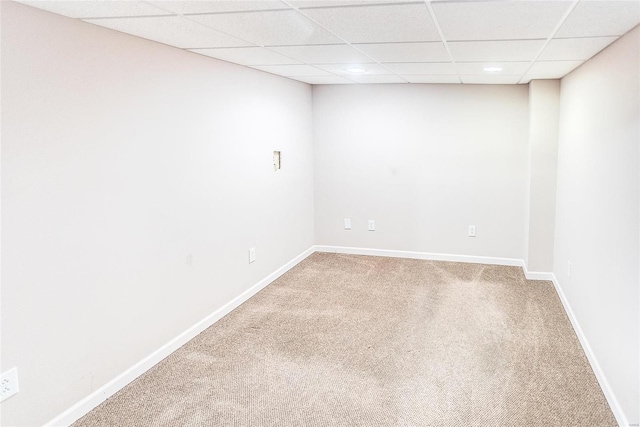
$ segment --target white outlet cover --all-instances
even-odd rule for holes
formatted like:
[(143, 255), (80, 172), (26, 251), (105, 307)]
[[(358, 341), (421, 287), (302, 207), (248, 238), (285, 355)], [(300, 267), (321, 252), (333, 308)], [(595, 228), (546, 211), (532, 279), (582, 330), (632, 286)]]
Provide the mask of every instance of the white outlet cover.
[(344, 229), (347, 230), (351, 230), (352, 226), (351, 224), (351, 220), (350, 218), (346, 218), (345, 220), (344, 218)]
[(255, 261), (256, 257), (256, 252), (255, 247), (249, 249), (249, 263), (253, 263)]
[(368, 231), (375, 231), (375, 220), (368, 220)]
[(1, 394), (0, 402), (5, 400), (18, 393), (19, 391), (18, 377), (17, 368), (15, 367), (1, 374), (0, 383), (0, 396)]
[(468, 236), (471, 237), (476, 237), (476, 229), (475, 225), (469, 225), (468, 230)]

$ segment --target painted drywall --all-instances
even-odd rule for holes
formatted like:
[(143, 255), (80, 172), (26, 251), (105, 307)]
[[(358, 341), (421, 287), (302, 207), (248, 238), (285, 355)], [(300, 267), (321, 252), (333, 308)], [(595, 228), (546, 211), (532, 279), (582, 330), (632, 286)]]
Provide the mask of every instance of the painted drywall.
[[(2, 370), (18, 366), (21, 393), (2, 403), (2, 425), (21, 426), (42, 425), (250, 287), (313, 244), (312, 105), (309, 85), (201, 56), (14, 3), (2, 1)], [(272, 163), (273, 150), (282, 150), (282, 170), (275, 172)], [(257, 247), (257, 262), (248, 264), (248, 248)]]
[[(640, 423), (639, 367), (640, 353), (639, 338), (640, 334), (639, 301), (640, 219), (639, 215), (640, 183), (640, 88), (639, 77), (640, 28), (636, 28), (566, 77), (561, 82), (560, 125), (554, 272), (623, 412), (631, 425)], [(567, 270), (571, 262), (571, 276)]]
[[(362, 86), (313, 86), (315, 215), (316, 244), (322, 245), (523, 259), (525, 216), (528, 152), (528, 86), (438, 85), (374, 85)], [(476, 225), (477, 237), (468, 237), (468, 225)], [(376, 220), (376, 231), (367, 231), (368, 219)], [(343, 218), (351, 218), (352, 230), (344, 230)]]
[(554, 235), (556, 203), (557, 167), (559, 124), (560, 80), (534, 80), (529, 83), (529, 177), (527, 211), (526, 252), (525, 261), (528, 271), (535, 272), (551, 272), (553, 268)]

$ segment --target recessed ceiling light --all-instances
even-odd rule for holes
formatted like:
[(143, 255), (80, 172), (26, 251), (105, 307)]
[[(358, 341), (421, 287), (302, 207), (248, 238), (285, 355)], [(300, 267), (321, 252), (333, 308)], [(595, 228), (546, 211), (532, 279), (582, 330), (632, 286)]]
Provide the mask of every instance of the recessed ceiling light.
[(486, 72), (499, 72), (503, 70), (503, 68), (499, 66), (487, 66), (489, 67), (485, 67), (484, 70)]
[(367, 70), (361, 67), (350, 67), (346, 69), (347, 72), (357, 74), (365, 73)]

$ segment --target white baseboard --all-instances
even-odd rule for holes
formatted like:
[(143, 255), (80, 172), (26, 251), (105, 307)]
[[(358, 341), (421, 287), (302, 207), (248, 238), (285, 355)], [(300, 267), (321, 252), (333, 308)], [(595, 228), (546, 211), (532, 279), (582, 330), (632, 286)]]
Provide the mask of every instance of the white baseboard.
[(522, 266), (525, 276), (527, 280), (536, 280), (553, 281), (554, 277), (553, 273), (549, 272), (534, 272), (528, 271), (527, 267), (525, 262), (523, 260)]
[(316, 245), (315, 250), (319, 252), (364, 255), (390, 257), (428, 260), (473, 263), (495, 265), (518, 266), (522, 266), (524, 262), (520, 259), (462, 255), (447, 254), (420, 252), (391, 250), (332, 246)]
[(315, 251), (322, 252), (393, 257), (431, 260), (476, 263), (483, 264), (517, 266), (522, 267), (527, 280), (543, 280), (552, 282), (575, 331), (590, 364), (619, 425), (626, 427), (630, 425), (621, 408), (586, 338), (569, 304), (555, 275), (549, 272), (531, 272), (527, 270), (526, 263), (521, 259), (458, 255), (403, 251), (347, 247), (315, 245)]
[(348, 254), (394, 257), (416, 259), (420, 259), (440, 261), (461, 262), (494, 265), (517, 266), (522, 267), (527, 280), (538, 280), (553, 281), (553, 274), (546, 272), (528, 272), (526, 265), (522, 259), (462, 255), (418, 252), (377, 249), (331, 246), (315, 245), (316, 251), (321, 252)]
[(528, 272), (524, 260), (518, 259), (431, 253), (333, 246), (315, 245), (305, 251), (202, 320), (197, 323), (139, 362), (47, 423), (44, 427), (68, 426), (86, 414), (197, 335), (229, 313), (314, 252), (323, 252), (431, 260), (513, 266), (521, 266), (528, 280), (547, 280), (552, 281), (605, 396), (620, 426), (629, 426), (628, 422), (584, 334), (554, 274), (543, 272)]
[(524, 273), (527, 280), (546, 281), (552, 281), (552, 273), (544, 272), (531, 272), (527, 271), (525, 267), (523, 267)]
[(246, 301), (307, 257), (315, 251), (312, 246), (263, 279), (241, 294), (194, 325), (101, 387), (48, 422), (44, 427), (69, 426), (141, 375), (176, 350)]
[(573, 311), (565, 295), (559, 282), (554, 274), (550, 272), (553, 284), (573, 327), (596, 377), (614, 415), (619, 426), (628, 427), (629, 423), (599, 363)]

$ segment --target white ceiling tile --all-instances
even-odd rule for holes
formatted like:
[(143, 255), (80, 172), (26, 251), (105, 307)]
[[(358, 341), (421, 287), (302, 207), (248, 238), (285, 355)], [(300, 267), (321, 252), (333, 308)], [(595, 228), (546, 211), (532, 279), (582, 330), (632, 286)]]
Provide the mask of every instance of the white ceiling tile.
[(448, 53), (442, 42), (419, 42), (417, 43), (387, 43), (365, 44), (357, 44), (353, 45), (379, 62), (442, 62), (450, 60)]
[(178, 16), (167, 16), (163, 17), (132, 18), (86, 19), (87, 22), (147, 39), (182, 48), (229, 47), (250, 46), (251, 44), (190, 21)]
[(538, 53), (544, 45), (545, 40), (516, 40), (514, 41), (488, 41), (466, 42), (449, 42), (448, 45), (453, 57), (456, 62), (493, 61), (532, 61), (537, 57)]
[(270, 11), (203, 15), (192, 15), (190, 18), (216, 29), (262, 46), (322, 44), (338, 44), (342, 42), (322, 28), (292, 9), (280, 11)]
[(530, 81), (532, 80), (557, 80), (557, 78), (549, 78), (542, 76), (540, 76), (528, 74), (519, 82), (524, 84), (532, 82)]
[(182, 14), (203, 13), (212, 13), (229, 12), (262, 10), (279, 9), (288, 9), (287, 5), (280, 1), (270, 0), (243, 0), (239, 1), (221, 0), (183, 0), (179, 1), (173, 0), (171, 1), (161, 0), (149, 2), (152, 4), (169, 11)]
[(486, 2), (464, 1), (462, 2), (433, 2), (432, 6), (439, 24), (447, 41), (462, 40), (505, 40), (528, 39), (547, 39), (571, 4), (571, 1), (490, 1)]
[(458, 74), (453, 63), (386, 63), (383, 65), (394, 73), (403, 75), (408, 74), (436, 74), (443, 75), (448, 74), (453, 75)]
[(459, 84), (460, 80), (457, 76), (453, 75), (403, 75), (402, 77), (410, 83), (424, 83), (447, 84)]
[(466, 84), (517, 84), (522, 76), (517, 75), (513, 76), (505, 75), (465, 75), (461, 76), (462, 82)]
[(349, 65), (358, 67), (367, 70), (361, 74), (355, 74), (348, 71), (347, 70), (349, 67), (344, 64), (321, 64), (317, 65), (317, 67), (334, 74), (339, 74), (347, 76), (360, 75), (379, 75), (392, 74), (389, 70), (380, 65), (374, 63), (366, 64), (349, 64)]
[(408, 82), (398, 76), (392, 75), (360, 75), (356, 76), (350, 76), (349, 79), (355, 81), (359, 83), (368, 84), (374, 84), (397, 83), (406, 83)]
[(289, 77), (289, 78), (311, 84), (353, 84), (355, 83), (342, 77), (334, 76), (304, 76), (300, 77)]
[(555, 36), (565, 38), (577, 37), (604, 36), (618, 36), (623, 34), (632, 28), (640, 22), (640, 2), (636, 0), (626, 1), (597, 1), (591, 0), (587, 1), (583, 0), (578, 3), (566, 20)]
[(240, 47), (251, 44), (221, 33), (178, 16), (165, 17), (125, 18), (99, 19), (90, 19), (85, 21), (98, 25), (159, 42), (182, 48)]
[(527, 74), (551, 79), (563, 77), (585, 61), (536, 61), (532, 66)]
[[(529, 67), (544, 46), (545, 41), (572, 3), (566, 0), (551, 1), (475, 0), (430, 1), (456, 64), (449, 62), (449, 55), (432, 21), (425, 1), (403, 0), (289, 0), (285, 2), (278, 0), (132, 1), (106, 0), (54, 1), (16, 0), (23, 3), (120, 31), (205, 55), (315, 84), (412, 82), (417, 83), (460, 83), (514, 84), (531, 80), (560, 78), (603, 49), (640, 22), (640, 0), (580, 0), (536, 63)], [(349, 74), (346, 65), (361, 66), (367, 70), (364, 74)], [(482, 69), (489, 65), (502, 65), (501, 73), (489, 74)], [(188, 16), (167, 16), (174, 13)]]
[(298, 59), (303, 62), (317, 64), (352, 64), (373, 62), (371, 59), (348, 45), (343, 44), (341, 45), (318, 45), (296, 46), (274, 47), (273, 50), (287, 56)]
[(205, 49), (191, 49), (192, 52), (243, 65), (271, 65), (294, 64), (299, 64), (299, 61), (289, 58), (261, 47), (242, 47), (238, 48), (227, 48)]
[(300, 8), (315, 7), (325, 7), (348, 6), (358, 6), (370, 4), (389, 3), (407, 3), (411, 1), (405, 0), (293, 0), (288, 2), (290, 4), (294, 7)]
[(617, 39), (617, 37), (590, 37), (587, 38), (552, 39), (543, 52), (539, 59), (542, 60), (587, 60), (603, 49)]
[(432, 21), (425, 3), (416, 4), (380, 5), (349, 7), (306, 9), (300, 10), (305, 14), (349, 43), (400, 42), (423, 41), (440, 41), (440, 37)]
[(167, 12), (140, 1), (54, 1), (50, 0), (42, 1), (27, 1), (17, 0), (18, 2), (72, 18), (89, 18), (112, 17), (149, 16), (166, 15), (170, 14)]
[(257, 69), (271, 73), (289, 77), (310, 76), (321, 76), (330, 75), (330, 73), (315, 67), (308, 65), (272, 65), (268, 66), (257, 66), (251, 67)]
[[(456, 67), (460, 75), (481, 75), (485, 74), (490, 76), (505, 75), (521, 75), (527, 72), (527, 71), (532, 62), (457, 62)], [(497, 66), (503, 69), (499, 72), (488, 72), (484, 71), (484, 67), (494, 67)]]

